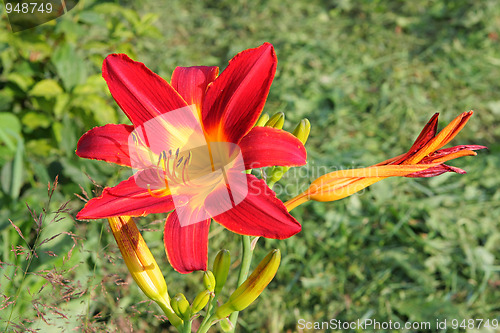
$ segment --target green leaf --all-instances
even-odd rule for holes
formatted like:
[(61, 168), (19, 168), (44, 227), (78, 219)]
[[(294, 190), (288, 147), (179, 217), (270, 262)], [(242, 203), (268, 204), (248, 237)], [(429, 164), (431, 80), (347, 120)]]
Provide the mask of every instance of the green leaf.
[(20, 191), (23, 181), (23, 168), (24, 146), (23, 138), (19, 138), (17, 145), (17, 149), (14, 158), (14, 160), (7, 163), (3, 166), (0, 177), (1, 179), (1, 186), (3, 191), (9, 194), (12, 199), (18, 199)]
[[(6, 163), (12, 159), (14, 154), (13, 150), (11, 150), (5, 146), (1, 145), (0, 146), (0, 166), (4, 165)], [(1, 135), (1, 131), (0, 133)]]
[(0, 143), (4, 143), (10, 151), (15, 151), (16, 149), (15, 140), (20, 138), (21, 125), (17, 117), (10, 113), (0, 113)]
[(44, 113), (32, 111), (25, 114), (22, 119), (22, 123), (25, 127), (31, 131), (38, 128), (46, 128), (50, 126), (52, 122), (50, 118), (46, 115)]
[(138, 16), (137, 11), (129, 9), (123, 9), (121, 13), (125, 18), (128, 22), (130, 22), (136, 29), (140, 24), (141, 23), (140, 21), (139, 14)]
[(12, 102), (14, 101), (14, 97), (15, 93), (14, 92), (11, 88), (7, 87), (6, 87), (1, 90), (0, 91), (0, 111), (7, 110), (11, 110), (12, 106)]
[(18, 199), (20, 192), (23, 182), (23, 171), (24, 149), (24, 143), (21, 138), (18, 142), (17, 149), (12, 166), (12, 182), (10, 192), (10, 194), (13, 199)]
[(36, 140), (31, 140), (26, 143), (26, 147), (27, 155), (34, 155), (42, 157), (49, 157), (50, 153), (54, 149), (51, 140), (47, 139), (34, 139)]
[(52, 62), (56, 68), (66, 90), (70, 91), (75, 86), (84, 82), (87, 76), (86, 64), (83, 58), (76, 52), (73, 44), (65, 43), (58, 47), (52, 56)]
[(35, 85), (31, 90), (29, 94), (32, 96), (39, 97), (54, 97), (62, 93), (64, 91), (63, 90), (60, 86), (55, 80), (51, 79), (45, 79), (35, 84)]
[(104, 93), (108, 92), (108, 88), (106, 83), (101, 74), (93, 74), (95, 75), (90, 75), (87, 79), (85, 83), (78, 86), (74, 88), (73, 94), (76, 96), (88, 94), (93, 93)]
[(103, 98), (96, 94), (90, 94), (86, 95), (80, 95), (76, 97), (71, 101), (71, 106), (81, 108), (85, 110), (90, 110), (94, 115), (94, 117), (98, 125), (103, 125), (117, 122), (117, 113), (115, 109)]
[(29, 87), (35, 82), (31, 76), (21, 74), (17, 72), (15, 72), (8, 74), (6, 78), (6, 80), (15, 84), (24, 92), (28, 91)]
[(61, 160), (61, 162), (63, 166), (63, 174), (76, 184), (80, 184), (80, 185), (84, 186), (89, 183), (89, 180), (82, 171), (80, 163), (66, 159)]
[(61, 118), (65, 111), (67, 111), (68, 105), (70, 101), (70, 96), (67, 94), (61, 94), (56, 97), (56, 102), (53, 110), (54, 114), (57, 118)]
[(76, 42), (88, 33), (88, 28), (87, 30), (85, 26), (78, 23), (72, 20), (65, 17), (61, 20), (59, 20), (55, 30), (57, 34), (58, 33), (64, 33), (66, 43), (70, 42), (74, 43)]
[(21, 124), (19, 120), (14, 114), (7, 112), (1, 112), (0, 115), (0, 129), (9, 129), (13, 132), (16, 133), (20, 133), (21, 131)]
[(73, 124), (70, 119), (66, 114), (62, 123), (58, 122), (54, 123), (52, 126), (53, 131), (60, 148), (67, 156), (71, 156), (74, 154), (76, 147), (76, 138)]
[(2, 190), (6, 193), (10, 192), (12, 176), (12, 161), (8, 161), (3, 167), (1, 171), (0, 177), (1, 181), (1, 186)]
[(79, 20), (84, 23), (94, 26), (105, 26), (106, 20), (103, 19), (103, 15), (96, 13), (92, 11), (83, 11), (79, 13)]
[(52, 181), (51, 180), (48, 173), (47, 169), (45, 165), (41, 163), (37, 163), (40, 161), (35, 161), (30, 159), (30, 160), (26, 161), (33, 167), (33, 172), (39, 183), (43, 184), (47, 184)]
[(118, 13), (120, 13), (125, 10), (124, 9), (123, 7), (117, 4), (111, 3), (103, 3), (95, 6), (94, 9), (95, 12), (100, 13), (111, 15)]
[(93, 102), (94, 107), (91, 109), (98, 124), (102, 126), (111, 123), (117, 123), (117, 117), (115, 109), (108, 104), (107, 104), (105, 100), (97, 96), (93, 97), (95, 98), (89, 99), (89, 102)]

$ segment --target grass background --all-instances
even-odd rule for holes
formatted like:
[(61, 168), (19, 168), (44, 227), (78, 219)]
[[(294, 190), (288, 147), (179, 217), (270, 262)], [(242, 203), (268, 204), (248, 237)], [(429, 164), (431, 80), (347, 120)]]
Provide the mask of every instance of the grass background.
[[(429, 321), (471, 318), (500, 319), (500, 231), (498, 223), (500, 212), (499, 138), (500, 134), (500, 5), (495, 1), (315, 1), (208, 1), (172, 0), (161, 2), (148, 0), (119, 2), (83, 1), (61, 18), (31, 30), (11, 34), (4, 11), (0, 21), (0, 272), (0, 330), (56, 332), (64, 331), (171, 332), (156, 306), (147, 302), (130, 277), (104, 221), (75, 221), (74, 216), (84, 204), (75, 194), (92, 196), (98, 186), (111, 186), (130, 175), (128, 170), (101, 162), (79, 159), (73, 154), (79, 137), (93, 126), (128, 122), (112, 99), (100, 74), (101, 62), (108, 53), (125, 52), (168, 80), (175, 66), (218, 65), (223, 69), (234, 54), (267, 41), (274, 44), (280, 63), (265, 110), (269, 113), (286, 112), (285, 129), (291, 130), (302, 117), (310, 119), (313, 128), (307, 145), (309, 166), (291, 173), (280, 184), (299, 189), (321, 173), (338, 168), (367, 166), (406, 151), (433, 112), (441, 112), (441, 127), (461, 112), (472, 109), (477, 112), (453, 143), (487, 145), (489, 150), (450, 163), (468, 170), (468, 175), (447, 174), (433, 179), (390, 179), (376, 184), (359, 194), (334, 203), (309, 203), (292, 212), (303, 225), (303, 232), (285, 241), (260, 240), (255, 256), (261, 259), (269, 249), (279, 247), (284, 257), (276, 278), (256, 303), (240, 315), (241, 332), (296, 332), (298, 320), (314, 321), (372, 319), (380, 321)], [(185, 276), (174, 273), (166, 261), (161, 239), (162, 215), (140, 219), (145, 238), (163, 268), (171, 294), (183, 292), (191, 301), (201, 288), (201, 272)], [(234, 269), (231, 282), (234, 286), (239, 250), (237, 236), (214, 224), (211, 231), (210, 263), (219, 248), (231, 249)], [(57, 189), (47, 192), (47, 186), (58, 175)]]

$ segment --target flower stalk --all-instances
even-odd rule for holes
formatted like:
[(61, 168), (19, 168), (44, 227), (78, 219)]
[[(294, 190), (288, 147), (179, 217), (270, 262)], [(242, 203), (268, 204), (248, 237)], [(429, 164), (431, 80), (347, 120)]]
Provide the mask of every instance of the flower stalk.
[[(251, 263), (253, 254), (253, 251), (251, 245), (251, 241), (250, 236), (241, 235), (242, 255), (242, 260), (238, 277), (237, 286), (240, 287), (244, 282), (247, 278)], [(237, 319), (238, 321), (239, 311), (236, 311), (231, 314), (230, 318), (229, 318), (234, 328), (236, 327)]]

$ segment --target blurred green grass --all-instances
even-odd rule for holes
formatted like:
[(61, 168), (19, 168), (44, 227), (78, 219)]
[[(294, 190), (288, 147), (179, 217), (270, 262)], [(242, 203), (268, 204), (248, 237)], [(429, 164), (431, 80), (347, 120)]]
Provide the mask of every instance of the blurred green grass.
[[(284, 258), (276, 279), (259, 300), (241, 315), (242, 332), (298, 332), (297, 321), (356, 320), (367, 316), (381, 321), (429, 321), (466, 318), (500, 319), (500, 231), (497, 220), (500, 213), (499, 139), (500, 135), (500, 5), (495, 1), (302, 1), (181, 1), (155, 2), (149, 0), (120, 2), (84, 1), (63, 17), (37, 28), (14, 34), (8, 31), (6, 16), (2, 14), (0, 34), (0, 228), (1, 232), (0, 327), (10, 318), (12, 330), (62, 331), (69, 328), (84, 331), (170, 331), (130, 278), (104, 221), (76, 222), (73, 215), (84, 205), (73, 193), (93, 195), (94, 186), (86, 174), (103, 186), (111, 186), (128, 176), (128, 170), (74, 156), (77, 139), (87, 130), (100, 124), (128, 122), (110, 96), (100, 73), (101, 62), (108, 53), (125, 52), (168, 80), (175, 66), (218, 65), (223, 69), (234, 54), (267, 41), (274, 44), (280, 62), (265, 112), (285, 111), (289, 131), (303, 116), (310, 119), (313, 131), (307, 144), (309, 165), (294, 177), (292, 172), (281, 184), (299, 188), (324, 169), (369, 165), (405, 152), (433, 112), (441, 112), (441, 127), (463, 111), (473, 109), (477, 112), (453, 143), (487, 145), (489, 150), (450, 163), (468, 171), (468, 175), (445, 175), (431, 179), (389, 179), (349, 198), (333, 203), (312, 203), (299, 207), (292, 213), (303, 225), (303, 232), (285, 241), (259, 240), (257, 259), (273, 247), (280, 247)], [(181, 276), (168, 267), (162, 247), (160, 215), (141, 219), (144, 235), (155, 255), (161, 259), (171, 294), (183, 291), (190, 300), (197, 294), (201, 274)], [(209, 258), (220, 248), (229, 248), (234, 257), (238, 255), (238, 237), (213, 224)], [(40, 246), (31, 263), (15, 252), (62, 232), (67, 232)], [(40, 214), (45, 206), (44, 229), (37, 242), (36, 226), (25, 203)], [(47, 185), (58, 174), (60, 182), (48, 205)], [(64, 202), (69, 201), (59, 220), (49, 223)], [(19, 227), (27, 242), (23, 241), (8, 219)]]

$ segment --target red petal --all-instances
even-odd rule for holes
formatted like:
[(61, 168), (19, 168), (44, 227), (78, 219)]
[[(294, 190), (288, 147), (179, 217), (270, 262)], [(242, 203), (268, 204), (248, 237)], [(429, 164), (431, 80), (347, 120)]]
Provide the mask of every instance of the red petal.
[(424, 158), (439, 149), (445, 145), (455, 137), (465, 125), (472, 115), (474, 113), (471, 111), (463, 113), (454, 119), (433, 138), (411, 156), (407, 157), (404, 161), (400, 162), (403, 164), (413, 164), (418, 163)]
[(443, 164), (437, 166), (429, 168), (425, 170), (420, 171), (410, 174), (404, 177), (415, 178), (425, 178), (434, 177), (442, 174), (448, 172), (454, 172), (460, 174), (464, 174), (467, 172), (464, 170), (456, 167), (450, 166)]
[(128, 141), (129, 136), (135, 127), (126, 125), (109, 124), (101, 127), (95, 127), (84, 134), (80, 139), (77, 145), (76, 153), (79, 157), (100, 160), (126, 166), (130, 166), (130, 159)]
[(104, 61), (102, 69), (103, 76), (107, 83), (110, 91), (117, 103), (136, 127), (149, 120), (161, 114), (184, 107), (187, 105), (179, 94), (162, 78), (148, 69), (143, 63), (133, 61), (129, 57), (124, 54), (110, 54)]
[(395, 161), (390, 164), (399, 164), (417, 153), (423, 147), (429, 143), (429, 141), (435, 137), (437, 131), (438, 119), (439, 113), (435, 113), (428, 122), (423, 129), (417, 138), (412, 146), (407, 153), (403, 155)]
[(239, 144), (245, 164), (245, 169), (259, 168), (276, 165), (285, 166), (297, 166), (305, 164), (307, 155), (304, 146), (296, 137), (289, 133), (282, 130), (269, 127), (254, 127), (247, 135), (243, 137)]
[[(301, 230), (301, 226), (299, 222), (289, 214), (283, 203), (277, 198), (275, 193), (268, 187), (264, 181), (258, 179), (252, 175), (247, 175), (247, 184), (239, 184), (231, 183), (230, 193), (233, 198), (236, 192), (244, 192), (243, 186), (248, 186), (248, 193), (244, 200), (231, 209), (219, 215), (213, 217), (215, 221), (221, 224), (228, 229), (236, 233), (244, 235), (259, 236), (270, 238), (281, 239), (287, 238), (293, 236)], [(210, 202), (217, 202), (220, 193), (214, 192), (211, 197), (206, 199)], [(205, 206), (209, 212), (212, 205)]]
[(441, 149), (436, 151), (423, 159), (420, 163), (431, 163), (435, 160), (442, 157), (464, 150), (469, 150), (473, 151), (476, 150), (485, 149), (488, 147), (477, 145), (459, 145), (461, 146), (450, 147), (452, 148)]
[(277, 60), (272, 44), (266, 43), (259, 47), (243, 51), (237, 55), (230, 61), (228, 66), (208, 89), (202, 109), (203, 123), (207, 132), (216, 137), (216, 140), (237, 143), (253, 126), (262, 112), (277, 66)]
[(155, 191), (156, 197), (151, 196), (147, 189), (137, 186), (135, 180), (134, 175), (127, 180), (120, 182), (117, 186), (110, 188), (105, 188), (101, 196), (97, 198), (94, 198), (87, 202), (85, 206), (77, 215), (77, 219), (96, 219), (117, 216), (143, 216), (154, 213), (165, 213), (174, 210), (174, 204), (171, 195), (159, 196), (163, 193), (160, 191)]
[(170, 213), (166, 220), (164, 232), (164, 243), (168, 259), (173, 268), (180, 273), (185, 274), (197, 270), (207, 271), (207, 266), (208, 236), (210, 225), (210, 219), (204, 220), (200, 222), (181, 227), (176, 211)]
[(202, 104), (208, 85), (215, 80), (219, 72), (218, 67), (197, 66), (195, 67), (177, 67), (172, 74), (171, 83), (172, 87), (180, 94), (188, 105), (196, 105), (197, 109), (201, 113)]

